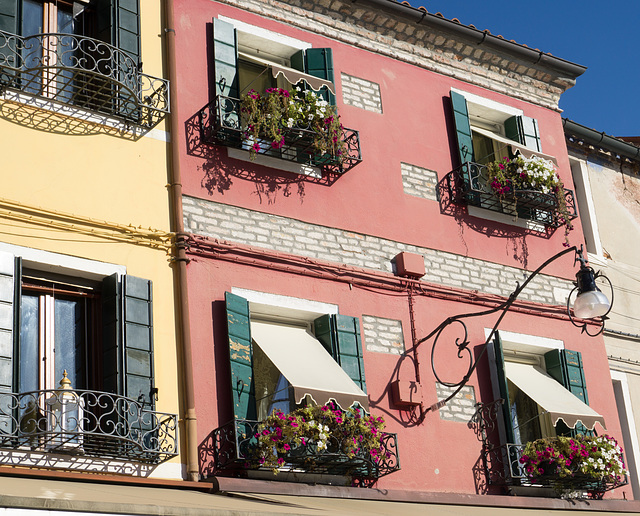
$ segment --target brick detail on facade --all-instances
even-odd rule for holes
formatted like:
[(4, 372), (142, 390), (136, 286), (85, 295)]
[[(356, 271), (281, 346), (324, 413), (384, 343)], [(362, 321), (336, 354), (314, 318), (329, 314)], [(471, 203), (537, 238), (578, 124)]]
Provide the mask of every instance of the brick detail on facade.
[[(444, 420), (459, 422), (467, 424), (476, 412), (475, 404), (476, 402), (474, 386), (465, 386), (459, 393), (444, 406), (439, 409), (440, 418)], [(444, 400), (455, 391), (455, 388), (447, 387), (436, 383), (436, 392), (438, 401)]]
[(312, 2), (305, 0), (221, 0), (221, 2), (290, 25), (360, 48), (448, 76), (516, 98), (525, 100), (552, 109), (558, 109), (560, 94), (574, 85), (576, 81), (557, 74), (546, 68), (523, 62), (488, 46), (481, 45), (430, 27), (408, 22), (403, 18), (390, 13), (370, 9), (366, 6), (346, 0), (323, 0)]
[[(183, 196), (184, 227), (187, 231), (209, 237), (316, 259), (392, 273), (392, 259), (399, 253), (404, 251), (424, 255), (427, 274), (421, 279), (427, 282), (507, 297), (530, 273), (524, 270), (443, 251), (406, 244), (369, 235), (342, 230), (196, 198)], [(574, 285), (569, 281), (541, 274), (537, 276), (521, 294), (518, 299), (562, 306)]]
[(379, 84), (363, 79), (352, 76), (342, 73), (341, 78), (343, 102), (348, 105), (354, 106), (366, 110), (381, 114), (382, 112), (382, 103)]
[(400, 355), (405, 351), (404, 339), (401, 321), (383, 318), (367, 315), (362, 315), (362, 321), (364, 342), (367, 350), (373, 352), (386, 353)]
[(436, 201), (437, 199), (437, 189), (438, 179), (437, 172), (410, 164), (401, 163), (401, 170), (404, 192), (407, 194)]

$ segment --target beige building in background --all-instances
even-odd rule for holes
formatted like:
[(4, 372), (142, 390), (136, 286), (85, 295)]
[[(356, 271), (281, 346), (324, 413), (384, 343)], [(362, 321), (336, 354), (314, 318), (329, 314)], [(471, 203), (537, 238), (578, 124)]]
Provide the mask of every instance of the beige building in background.
[(595, 270), (599, 270), (611, 280), (615, 294), (613, 307), (606, 325), (604, 336), (624, 441), (625, 456), (630, 470), (629, 480), (636, 498), (640, 495), (640, 449), (639, 445), (640, 421), (640, 268), (638, 260), (640, 252), (640, 147), (621, 139), (609, 136), (565, 119), (564, 124), (579, 208), (590, 264)]

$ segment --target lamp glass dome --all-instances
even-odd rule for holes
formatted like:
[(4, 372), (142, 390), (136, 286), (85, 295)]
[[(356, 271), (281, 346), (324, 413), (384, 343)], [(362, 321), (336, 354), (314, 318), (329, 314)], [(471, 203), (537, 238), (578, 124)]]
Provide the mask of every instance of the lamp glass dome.
[(606, 296), (601, 291), (597, 290), (594, 290), (583, 292), (578, 295), (574, 303), (573, 308), (576, 317), (586, 319), (605, 315), (610, 310), (610, 303)]

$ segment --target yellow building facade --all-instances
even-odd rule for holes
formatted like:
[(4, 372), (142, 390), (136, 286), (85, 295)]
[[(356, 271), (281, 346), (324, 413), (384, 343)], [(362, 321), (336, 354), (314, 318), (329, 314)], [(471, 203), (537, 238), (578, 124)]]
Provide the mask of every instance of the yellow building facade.
[(0, 466), (48, 468), (179, 479), (183, 477), (178, 439), (179, 388), (170, 203), (168, 191), (168, 136), (169, 86), (163, 65), (162, 2), (130, 0), (66, 1), (42, 0), (0, 0), (0, 133), (3, 185), (0, 195), (0, 341)]

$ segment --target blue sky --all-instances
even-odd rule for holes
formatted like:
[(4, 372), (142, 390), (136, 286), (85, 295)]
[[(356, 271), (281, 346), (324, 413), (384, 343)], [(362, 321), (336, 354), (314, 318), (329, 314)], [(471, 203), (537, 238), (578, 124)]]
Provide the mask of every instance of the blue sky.
[(472, 24), (480, 30), (487, 29), (493, 33), (587, 67), (587, 71), (577, 79), (576, 85), (563, 94), (560, 101), (563, 116), (583, 125), (614, 136), (640, 136), (640, 67), (637, 62), (640, 49), (640, 0), (542, 0), (532, 1), (494, 0), (427, 0), (423, 1), (409, 0), (414, 7), (424, 6), (430, 13), (440, 12), (448, 19), (457, 18), (465, 25)]

